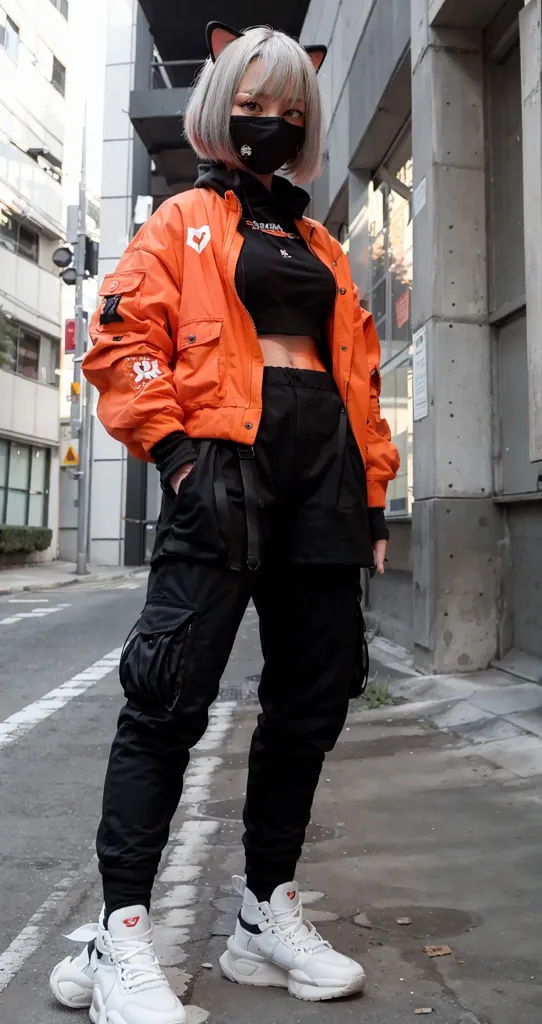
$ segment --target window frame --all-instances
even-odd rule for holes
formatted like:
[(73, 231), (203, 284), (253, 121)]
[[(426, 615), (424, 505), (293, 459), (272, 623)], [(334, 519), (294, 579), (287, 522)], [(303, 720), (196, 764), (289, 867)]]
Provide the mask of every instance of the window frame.
[[(15, 347), (13, 364), (14, 368), (0, 364), (0, 370), (57, 390), (59, 389), (60, 381), (59, 376), (54, 374), (54, 370), (59, 369), (60, 359), (60, 340), (50, 335), (46, 335), (13, 319), (11, 323), (17, 333), (17, 337), (10, 339)], [(37, 373), (35, 377), (21, 371), (20, 343), (24, 337), (35, 340), (37, 344)], [(54, 380), (44, 380), (41, 372), (45, 364), (51, 371), (51, 377), (55, 376)], [(45, 361), (44, 346), (48, 345), (53, 357)], [(58, 366), (52, 367), (52, 362), (57, 362)], [(54, 358), (54, 349), (58, 357)]]
[[(412, 144), (411, 125), (408, 121), (372, 181), (373, 194), (382, 205), (380, 220), (380, 208), (374, 208), (378, 215), (373, 223), (369, 211), (369, 287), (368, 296), (370, 308), (379, 318), (375, 323), (382, 345), (381, 377), (383, 386), (387, 376), (406, 366), (407, 376), (412, 374), (412, 339), (411, 310), (412, 280), (404, 282), (410, 294), (408, 305), (409, 318), (401, 327), (397, 323), (397, 297), (394, 292), (395, 281), (393, 274), (396, 264), (392, 248), (394, 221), (399, 215), (389, 197), (396, 194), (406, 202), (410, 201), (410, 224), (412, 220), (411, 189), (409, 184), (397, 177), (412, 159)], [(413, 493), (411, 466), (413, 435), (413, 421), (408, 430), (407, 451), (405, 507), (392, 509), (389, 503), (400, 499), (388, 498), (386, 519), (411, 522)], [(374, 258), (373, 248), (380, 241), (382, 251)], [(377, 311), (374, 304), (377, 291), (381, 300)], [(412, 385), (407, 385), (407, 403), (411, 404), (408, 389)], [(410, 265), (411, 279), (414, 271), (411, 256)], [(402, 255), (406, 256), (412, 251), (408, 247)], [(386, 417), (386, 410), (384, 405), (381, 413)], [(406, 337), (395, 336), (404, 331)], [(380, 295), (384, 284), (384, 296)]]
[[(53, 54), (52, 70), (51, 79), (51, 83), (57, 92), (63, 97), (65, 97), (66, 87), (66, 77), (67, 69), (57, 57)], [(61, 74), (60, 78), (55, 78), (55, 72), (61, 69)]]
[[(0, 202), (0, 245), (10, 251), (15, 255), (27, 260), (35, 265), (39, 265), (40, 247), (40, 233), (15, 213), (5, 204)], [(35, 240), (35, 260), (32, 256), (28, 255), (29, 249), (21, 249), (21, 228), (29, 235), (33, 235)], [(15, 239), (9, 239), (2, 234), (2, 215), (7, 216), (17, 229)]]
[(68, 21), (69, 13), (69, 0), (49, 0), (52, 4), (63, 17)]
[[(3, 491), (3, 496), (0, 505), (0, 525), (21, 525), (28, 526), (31, 496), (43, 495), (42, 520), (40, 527), (46, 527), (48, 523), (50, 487), (51, 449), (41, 445), (35, 445), (0, 436), (0, 441), (7, 445), (7, 456), (5, 464), (5, 474), (4, 479), (0, 479), (0, 495)], [(8, 486), (12, 453), (14, 447), (29, 449), (30, 457), (28, 463), (27, 479), (25, 488)], [(26, 495), (24, 524), (11, 524), (7, 522), (7, 513), (9, 494), (13, 492)], [(37, 451), (45, 456), (44, 491), (37, 491), (32, 489), (32, 474), (33, 460)]]
[[(20, 27), (7, 13), (3, 8), (0, 8), (0, 14), (4, 15), (4, 21), (0, 20), (0, 29), (3, 29), (3, 33), (2, 42), (0, 42), (0, 46), (15, 64), (18, 62), (19, 49), (20, 43)], [(6, 44), (8, 40), (16, 38), (16, 44), (13, 50)], [(8, 26), (11, 30), (11, 33), (8, 33)]]

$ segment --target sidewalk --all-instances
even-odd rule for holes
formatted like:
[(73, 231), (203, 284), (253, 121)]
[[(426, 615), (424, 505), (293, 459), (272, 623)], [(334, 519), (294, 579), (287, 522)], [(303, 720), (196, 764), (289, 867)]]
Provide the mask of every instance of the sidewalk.
[[(200, 937), (189, 949), (187, 970), (196, 976), (188, 991), (190, 1003), (209, 1011), (212, 1024), (320, 1024), (329, 1020), (336, 1024), (404, 1024), (422, 1016), (446, 1024), (539, 1024), (542, 1019), (542, 983), (540, 960), (542, 805), (542, 739), (523, 728), (518, 716), (533, 716), (542, 703), (542, 689), (520, 684), (499, 672), (484, 674), (484, 678), (419, 678), (393, 645), (378, 641), (371, 645), (374, 680), (388, 683), (392, 698), (408, 702), (372, 710), (354, 706), (339, 744), (325, 762), (299, 874), (309, 916), (332, 944), (363, 962), (369, 979), (365, 997), (331, 1005), (298, 1003), (282, 991), (260, 991), (226, 984), (215, 966), (212, 971), (200, 968), (203, 963), (215, 964), (234, 925), (239, 903), (227, 883), (229, 873), (242, 870), (240, 847), (246, 756), (256, 712), (254, 696), (238, 709), (211, 800), (199, 806), (198, 817), (221, 823), (209, 842), (203, 880), (215, 895)], [(244, 662), (252, 646), (245, 637), (228, 672), (228, 681), (254, 672), (254, 664)], [(430, 957), (425, 947), (447, 946), (446, 955)]]
[(522, 680), (496, 668), (473, 674), (422, 676), (414, 672), (410, 655), (402, 648), (378, 637), (369, 645), (377, 683), (386, 682), (392, 699), (409, 701), (410, 712), (418, 713), (428, 719), (434, 727), (446, 733), (452, 732), (466, 743), (474, 745), (484, 745), (484, 757), (501, 768), (510, 770), (521, 777), (542, 774), (542, 685)]
[(0, 596), (19, 593), (26, 591), (41, 591), (71, 586), (81, 583), (111, 582), (139, 575), (146, 576), (149, 570), (141, 567), (111, 567), (107, 566), (99, 567), (93, 566), (89, 567), (89, 574), (83, 576), (75, 574), (75, 563), (57, 561), (50, 563), (45, 563), (10, 569), (0, 569)]
[[(414, 673), (406, 653), (377, 638), (372, 645), (371, 685), (398, 702), (370, 711), (362, 700), (353, 703), (341, 740), (324, 765), (298, 876), (308, 913), (325, 938), (364, 964), (369, 979), (365, 996), (331, 1004), (301, 1003), (282, 990), (260, 990), (232, 985), (221, 977), (217, 961), (234, 927), (240, 904), (229, 883), (232, 873), (243, 873), (242, 822), (248, 748), (258, 710), (257, 689), (261, 668), (256, 615), (251, 607), (241, 628), (205, 738), (194, 751), (183, 798), (155, 888), (153, 908), (157, 952), (172, 984), (188, 1006), (188, 1024), (406, 1024), (426, 1016), (437, 1024), (541, 1024), (542, 990), (540, 923), (542, 919), (542, 737), (534, 733), (532, 716), (539, 712), (542, 690), (495, 671), (478, 676), (422, 678)], [(97, 916), (103, 895), (93, 860), (66, 911), (62, 903), (47, 917), (48, 938), (2, 997), (6, 1021), (59, 1024), (67, 1017), (44, 991), (50, 965), (74, 950), (62, 936)], [(97, 814), (110, 730), (111, 698), (117, 683), (105, 681), (92, 704), (92, 724), (79, 720), (84, 708), (73, 708), (85, 742), (78, 744), (79, 776), (92, 817)], [(99, 703), (107, 712), (107, 730), (99, 718)], [(428, 947), (444, 947), (436, 957)]]

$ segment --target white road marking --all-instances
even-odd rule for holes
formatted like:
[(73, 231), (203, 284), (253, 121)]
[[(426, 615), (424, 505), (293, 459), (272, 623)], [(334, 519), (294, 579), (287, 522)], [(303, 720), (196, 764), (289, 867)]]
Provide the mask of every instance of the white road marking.
[(80, 673), (31, 704), (7, 718), (0, 726), (0, 749), (14, 742), (41, 722), (68, 704), (71, 700), (85, 692), (111, 672), (117, 668), (122, 648), (117, 648)]
[[(34, 608), (28, 612), (19, 612), (12, 616), (10, 616), (0, 620), (0, 625), (10, 625), (25, 619), (38, 618), (42, 618), (67, 608), (71, 607), (71, 604), (61, 604), (48, 608)], [(36, 604), (35, 600), (27, 603)]]
[(8, 603), (13, 604), (32, 604), (45, 603), (49, 603), (49, 599), (39, 599), (9, 599)]
[(125, 583), (127, 584), (123, 584), (119, 585), (117, 589), (122, 589), (133, 590), (138, 589), (143, 585), (139, 583)]
[[(196, 753), (186, 774), (182, 802), (187, 808), (187, 818), (172, 838), (165, 865), (159, 877), (159, 882), (168, 886), (166, 894), (153, 903), (157, 954), (164, 968), (173, 967), (184, 961), (188, 954), (180, 949), (190, 941), (192, 928), (196, 922), (198, 911), (202, 905), (201, 888), (197, 883), (203, 871), (203, 866), (212, 854), (211, 838), (220, 828), (220, 821), (200, 817), (200, 804), (210, 798), (212, 776), (224, 761), (220, 756), (206, 756), (208, 751), (214, 751), (221, 746), (232, 724), (234, 702), (224, 702), (211, 709), (209, 729), (196, 748)], [(189, 1004), (186, 1008), (189, 1024), (203, 1024), (209, 1017), (208, 1011)], [(180, 971), (178, 979), (170, 973), (170, 983), (181, 1000), (191, 977)], [(197, 756), (198, 750), (204, 752), (204, 756)]]
[(62, 912), (65, 917), (81, 895), (81, 888), (87, 885), (87, 881), (97, 870), (95, 854), (82, 872), (74, 872), (65, 877), (54, 889), (50, 895), (31, 918), (23, 929), (0, 956), (0, 994), (4, 991), (26, 962), (45, 941), (51, 929), (56, 924), (55, 911), (63, 903)]
[[(174, 882), (168, 894), (154, 903), (158, 921), (155, 931), (157, 952), (174, 989), (182, 998), (192, 977), (176, 967), (188, 956), (178, 948), (190, 941), (190, 928), (195, 923), (198, 907), (198, 888), (194, 883), (202, 873), (202, 863), (209, 857), (209, 838), (221, 828), (219, 821), (199, 817), (199, 803), (210, 796), (210, 785), (213, 774), (222, 763), (222, 757), (196, 756), (187, 772), (183, 803), (187, 805), (189, 815), (175, 835), (168, 857), (169, 864), (160, 874), (160, 882)], [(64, 918), (80, 896), (81, 883), (97, 869), (94, 857), (81, 874), (73, 873), (61, 881), (19, 934), (0, 956), (0, 994), (11, 983), (26, 962), (47, 939), (54, 922), (56, 908), (63, 903), (69, 906), (62, 908)], [(0, 724), (0, 748), (12, 742), (80, 694), (117, 667), (122, 648), (118, 648), (106, 655), (90, 667)], [(210, 717), (210, 731), (196, 749), (207, 751), (218, 749), (231, 725), (234, 703), (228, 702), (213, 708)], [(190, 1004), (186, 1008), (189, 1024), (202, 1024), (209, 1019), (209, 1011)]]

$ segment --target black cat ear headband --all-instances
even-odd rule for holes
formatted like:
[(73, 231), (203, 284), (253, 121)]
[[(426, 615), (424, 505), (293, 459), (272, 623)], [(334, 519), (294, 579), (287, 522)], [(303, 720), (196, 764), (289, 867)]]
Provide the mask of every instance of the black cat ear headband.
[[(241, 37), (244, 33), (236, 30), (220, 22), (214, 21), (207, 24), (206, 34), (208, 49), (214, 63), (228, 44)], [(322, 45), (312, 45), (304, 47), (310, 58), (316, 72), (318, 73), (327, 55), (327, 48)]]

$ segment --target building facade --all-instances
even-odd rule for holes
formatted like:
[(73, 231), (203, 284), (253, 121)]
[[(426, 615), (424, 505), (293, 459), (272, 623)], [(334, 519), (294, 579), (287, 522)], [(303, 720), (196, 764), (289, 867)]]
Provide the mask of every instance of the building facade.
[[(541, 548), (542, 530), (542, 319), (541, 0), (313, 0), (308, 4), (275, 4), (271, 11), (263, 0), (257, 11), (232, 1), (223, 18), (236, 26), (267, 21), (300, 35), (302, 42), (327, 44), (330, 53), (320, 75), (328, 132), (324, 170), (312, 190), (312, 214), (328, 226), (347, 250), (363, 304), (372, 310), (382, 341), (382, 405), (402, 457), (401, 473), (389, 489), (387, 514), (392, 528), (387, 576), (371, 584), (369, 603), (381, 633), (412, 648), (417, 667), (425, 673), (470, 671), (501, 661), (510, 669), (538, 678), (542, 651)], [(201, 42), (207, 11), (185, 25), (162, 0), (117, 3), (105, 97), (111, 120), (105, 142), (104, 195), (111, 209), (110, 232), (102, 252), (104, 273), (113, 268), (133, 229), (137, 197), (149, 196), (155, 207), (165, 196), (192, 186), (194, 160), (181, 141), (179, 123), (195, 70), (205, 55)], [(97, 497), (93, 525), (95, 552), (116, 552), (128, 562), (144, 559), (158, 496), (155, 470), (127, 460), (120, 447), (104, 436), (100, 441), (103, 466), (98, 472), (115, 487), (114, 516)]]
[(68, 60), (68, 0), (0, 0), (0, 248), (0, 523), (52, 527), (53, 541), (47, 557), (56, 556), (58, 519), (59, 361), (61, 326), (61, 292), (52, 254), (64, 232), (62, 208), (62, 173), (65, 112), (66, 68)]

